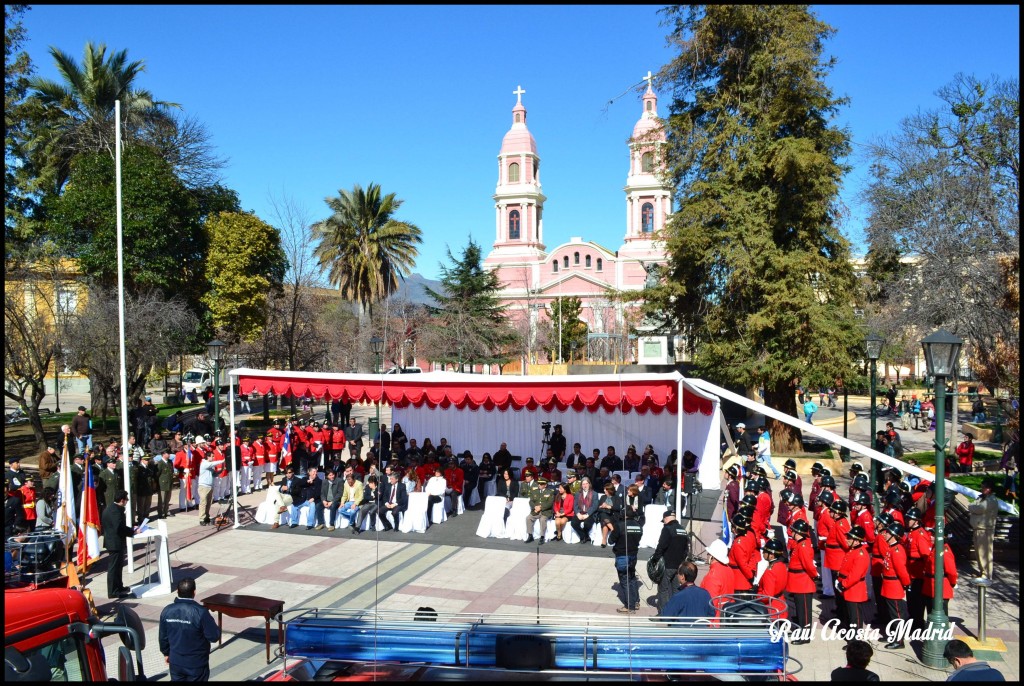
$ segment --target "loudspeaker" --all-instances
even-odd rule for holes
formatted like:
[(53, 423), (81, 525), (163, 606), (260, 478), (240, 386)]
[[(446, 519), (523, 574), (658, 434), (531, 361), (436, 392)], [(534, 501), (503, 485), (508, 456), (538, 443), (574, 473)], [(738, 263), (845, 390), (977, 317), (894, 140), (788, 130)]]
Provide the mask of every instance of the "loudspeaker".
[(534, 670), (549, 669), (553, 667), (554, 644), (551, 638), (529, 635), (498, 635), (496, 639), (496, 666), (506, 669), (529, 669)]

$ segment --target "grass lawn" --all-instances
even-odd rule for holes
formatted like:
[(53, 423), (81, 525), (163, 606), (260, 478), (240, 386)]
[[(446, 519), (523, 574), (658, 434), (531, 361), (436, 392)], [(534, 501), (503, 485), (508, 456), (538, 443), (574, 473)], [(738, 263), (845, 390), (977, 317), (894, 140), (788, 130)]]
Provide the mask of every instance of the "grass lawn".
[[(918, 451), (920, 452), (904, 453), (903, 461), (915, 460), (919, 466), (934, 466), (935, 462), (935, 451)], [(1000, 454), (996, 452), (987, 450), (975, 449), (975, 460), (997, 460), (1001, 458)]]

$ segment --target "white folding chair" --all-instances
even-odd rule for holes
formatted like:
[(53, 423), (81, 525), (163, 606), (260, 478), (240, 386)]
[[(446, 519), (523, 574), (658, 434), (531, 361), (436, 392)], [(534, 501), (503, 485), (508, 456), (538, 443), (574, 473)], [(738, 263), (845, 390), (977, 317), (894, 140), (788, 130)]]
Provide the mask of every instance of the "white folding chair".
[(476, 535), (483, 537), (506, 538), (505, 524), (504, 519), (506, 498), (492, 495), (486, 498), (484, 507), (484, 511), (477, 529)]
[(663, 526), (662, 517), (666, 510), (666, 506), (650, 504), (645, 506), (644, 510), (645, 522), (643, 527), (643, 531), (640, 543), (640, 547), (649, 548), (656, 548), (659, 541)]
[(513, 504), (506, 523), (506, 533), (508, 539), (525, 541), (528, 537), (526, 526), (526, 517), (530, 514), (529, 502), (528, 498), (518, 497), (513, 500)]
[(419, 533), (425, 533), (427, 526), (427, 494), (423, 492), (413, 492), (408, 495), (408, 506), (400, 525), (400, 531), (403, 533), (408, 533), (412, 531)]
[(468, 503), (469, 507), (475, 507), (480, 501), (479, 493), (477, 488), (474, 484), (470, 489), (468, 495)]
[(442, 496), (441, 500), (432, 506), (430, 521), (434, 524), (444, 523), (447, 519), (447, 500), (448, 496)]

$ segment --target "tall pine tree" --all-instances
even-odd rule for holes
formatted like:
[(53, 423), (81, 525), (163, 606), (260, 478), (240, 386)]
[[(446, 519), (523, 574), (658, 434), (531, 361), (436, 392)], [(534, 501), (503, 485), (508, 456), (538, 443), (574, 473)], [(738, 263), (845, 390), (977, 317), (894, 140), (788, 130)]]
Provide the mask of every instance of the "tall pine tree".
[[(835, 60), (822, 58), (823, 41), (834, 32), (803, 6), (688, 5), (664, 10), (680, 53), (661, 73), (675, 94), (668, 123), (670, 165), (676, 181), (679, 211), (672, 216), (665, 238), (670, 255), (671, 275), (650, 301), (651, 310), (672, 311), (690, 334), (699, 373), (726, 383), (763, 388), (767, 405), (796, 417), (795, 383), (799, 378), (805, 385), (832, 384), (837, 377), (848, 377), (861, 339), (851, 305), (856, 283), (849, 261), (849, 245), (838, 229), (840, 179), (847, 169), (842, 160), (850, 152), (849, 133), (829, 123), (845, 100), (834, 97), (824, 80)], [(800, 431), (769, 419), (776, 451), (790, 452), (800, 449)]]
[(448, 256), (452, 266), (441, 265), (442, 276), (440, 293), (427, 288), (427, 292), (437, 303), (427, 307), (433, 319), (422, 336), (432, 359), (445, 364), (451, 364), (461, 371), (466, 365), (507, 363), (517, 337), (506, 320), (497, 295), (501, 287), (496, 274), (483, 268), (481, 247), (470, 238), (467, 246), (457, 260), (448, 249)]

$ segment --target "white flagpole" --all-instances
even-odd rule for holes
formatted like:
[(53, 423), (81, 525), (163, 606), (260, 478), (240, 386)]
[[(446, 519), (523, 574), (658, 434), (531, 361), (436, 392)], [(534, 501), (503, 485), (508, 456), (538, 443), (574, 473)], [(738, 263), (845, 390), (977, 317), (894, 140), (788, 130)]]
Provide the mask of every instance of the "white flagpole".
[[(125, 316), (124, 291), (123, 246), (121, 152), (120, 100), (115, 100), (115, 160), (116, 206), (117, 260), (118, 288), (120, 378), (121, 438), (125, 489), (129, 495), (126, 510), (126, 520), (129, 527), (133, 526), (133, 520), (130, 475), (130, 456), (127, 451), (128, 427), (126, 354), (125, 349)], [(129, 572), (134, 572), (133, 555), (128, 553)], [(128, 550), (132, 550), (131, 539), (128, 539)]]
[(229, 374), (229, 424), (230, 428), (229, 437), (230, 444), (229, 449), (229, 459), (231, 459), (231, 470), (232, 506), (234, 521), (233, 529), (239, 528), (238, 507), (238, 496), (239, 486), (235, 451), (239, 450), (236, 446), (235, 409), (235, 383), (238, 378)]
[[(679, 406), (677, 416), (676, 462), (677, 482), (675, 497), (675, 506), (674, 510), (677, 518), (682, 517), (682, 492), (684, 487), (683, 470), (683, 451), (682, 444), (683, 434), (684, 396), (683, 398), (685, 379), (680, 377), (678, 385)], [(692, 513), (692, 503), (687, 513)]]

